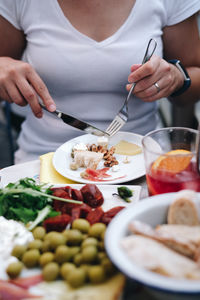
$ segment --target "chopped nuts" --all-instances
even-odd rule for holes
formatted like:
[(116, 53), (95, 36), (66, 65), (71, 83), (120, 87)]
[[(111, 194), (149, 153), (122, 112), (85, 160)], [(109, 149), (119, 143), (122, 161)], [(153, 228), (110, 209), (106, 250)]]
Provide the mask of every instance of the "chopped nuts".
[(105, 160), (104, 165), (106, 167), (111, 167), (115, 165), (119, 164), (119, 163), (113, 155), (115, 151), (115, 147), (113, 145), (110, 149), (106, 149), (104, 146), (100, 145), (92, 144), (91, 145), (87, 145), (88, 150), (94, 152), (100, 152), (104, 154), (103, 159)]

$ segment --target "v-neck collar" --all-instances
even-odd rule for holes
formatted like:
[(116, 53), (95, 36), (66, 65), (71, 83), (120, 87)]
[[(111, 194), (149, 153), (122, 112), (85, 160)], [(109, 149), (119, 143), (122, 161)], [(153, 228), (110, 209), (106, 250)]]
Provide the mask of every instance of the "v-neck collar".
[(114, 41), (114, 40), (118, 38), (118, 37), (124, 30), (128, 25), (130, 21), (135, 13), (139, 0), (136, 0), (127, 18), (123, 24), (119, 27), (115, 33), (103, 40), (99, 42), (86, 35), (75, 28), (65, 15), (57, 0), (53, 0), (54, 3), (58, 14), (65, 27), (67, 26), (71, 28), (71, 29), (79, 38), (83, 39), (92, 45), (96, 46), (97, 47), (102, 47), (107, 45)]

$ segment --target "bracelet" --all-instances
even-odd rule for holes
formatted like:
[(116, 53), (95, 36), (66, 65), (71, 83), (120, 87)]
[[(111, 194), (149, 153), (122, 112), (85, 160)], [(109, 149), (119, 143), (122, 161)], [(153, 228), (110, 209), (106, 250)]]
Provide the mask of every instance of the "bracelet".
[(176, 66), (183, 75), (184, 77), (184, 82), (182, 87), (178, 90), (171, 94), (170, 97), (174, 97), (178, 96), (182, 94), (189, 88), (191, 84), (191, 80), (188, 74), (188, 73), (181, 63), (180, 60), (174, 59), (170, 60), (167, 62), (170, 63)]

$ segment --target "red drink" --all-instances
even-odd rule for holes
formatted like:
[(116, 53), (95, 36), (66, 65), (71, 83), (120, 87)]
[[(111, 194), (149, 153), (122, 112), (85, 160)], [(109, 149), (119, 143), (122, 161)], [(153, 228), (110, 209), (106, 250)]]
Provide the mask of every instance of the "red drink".
[(200, 176), (197, 171), (196, 164), (195, 162), (190, 162), (187, 168), (180, 172), (176, 173), (168, 171), (158, 169), (154, 169), (150, 168), (150, 171), (146, 176), (149, 192), (150, 195), (154, 195), (164, 193), (172, 192), (176, 192), (183, 189), (190, 189), (195, 191), (200, 192)]

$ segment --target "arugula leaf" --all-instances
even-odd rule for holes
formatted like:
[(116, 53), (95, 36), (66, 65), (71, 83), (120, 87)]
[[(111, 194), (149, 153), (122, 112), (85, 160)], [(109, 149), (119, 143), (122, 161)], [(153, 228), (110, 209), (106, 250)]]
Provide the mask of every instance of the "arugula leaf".
[[(25, 178), (21, 179), (15, 183), (10, 183), (4, 188), (0, 189), (0, 215), (5, 217), (8, 219), (12, 219), (21, 221), (25, 223), (32, 221), (37, 217), (39, 212), (52, 203), (53, 199), (57, 200), (71, 203), (82, 204), (82, 202), (75, 200), (62, 198), (51, 195), (53, 193), (50, 187), (45, 184), (36, 184), (35, 180), (31, 178)], [(53, 213), (53, 208), (49, 212)]]
[(23, 208), (15, 208), (11, 207), (9, 210), (9, 213), (4, 216), (8, 219), (22, 220), (21, 221), (26, 224), (27, 223), (31, 220), (34, 220), (36, 218), (37, 214), (37, 212), (32, 210), (33, 209)]

